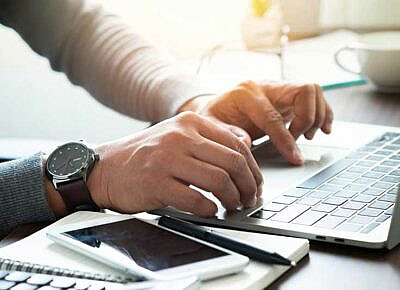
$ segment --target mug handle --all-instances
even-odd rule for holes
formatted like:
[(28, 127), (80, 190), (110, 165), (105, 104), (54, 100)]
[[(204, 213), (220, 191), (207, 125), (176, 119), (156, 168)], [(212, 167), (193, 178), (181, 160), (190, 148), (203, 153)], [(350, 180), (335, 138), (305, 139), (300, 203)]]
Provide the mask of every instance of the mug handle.
[(351, 51), (355, 51), (356, 49), (356, 48), (348, 46), (345, 46), (339, 49), (335, 52), (334, 57), (336, 64), (342, 69), (348, 72), (359, 75), (360, 73), (361, 75), (361, 71), (356, 71), (349, 68), (348, 68), (341, 63), (340, 60), (339, 56), (342, 52), (347, 50)]

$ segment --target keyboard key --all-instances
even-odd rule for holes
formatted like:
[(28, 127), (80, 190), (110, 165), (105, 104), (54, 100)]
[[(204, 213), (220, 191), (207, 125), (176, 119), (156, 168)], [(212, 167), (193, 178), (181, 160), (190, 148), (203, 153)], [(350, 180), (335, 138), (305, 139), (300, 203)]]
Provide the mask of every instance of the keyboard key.
[(294, 204), (286, 208), (272, 217), (270, 220), (274, 221), (283, 222), (289, 223), (290, 222), (298, 216), (309, 209), (311, 207), (304, 205), (298, 204)]
[(384, 159), (385, 157), (386, 156), (376, 155), (371, 155), (366, 158), (367, 160), (376, 161), (380, 161)]
[(354, 210), (352, 210), (340, 208), (341, 209), (336, 210), (332, 215), (336, 216), (345, 217), (347, 218), (353, 215), (356, 211)]
[(9, 289), (15, 285), (17, 283), (10, 281), (0, 280), (0, 290), (5, 290)]
[(344, 173), (339, 174), (338, 177), (346, 179), (353, 180), (359, 177), (361, 175), (357, 173), (344, 172)]
[(388, 150), (393, 151), (400, 150), (400, 146), (394, 145), (390, 145), (383, 147), (384, 150)]
[(92, 285), (87, 289), (90, 290), (105, 290), (105, 287), (98, 285)]
[(375, 217), (379, 216), (382, 212), (381, 210), (377, 210), (369, 208), (366, 208), (364, 209), (357, 214), (364, 216)]
[(329, 192), (324, 191), (320, 191), (316, 190), (318, 191), (314, 191), (308, 195), (309, 197), (321, 199), (325, 199), (327, 197), (331, 195), (331, 193)]
[(31, 275), (31, 274), (23, 272), (12, 272), (4, 278), (8, 281), (19, 282), (23, 282), (27, 280)]
[(373, 179), (361, 177), (353, 181), (354, 183), (361, 184), (366, 185), (364, 186), (370, 185), (376, 181)]
[(352, 153), (351, 153), (344, 158), (349, 159), (362, 159), (369, 154), (366, 152), (354, 152)]
[(317, 211), (324, 212), (328, 213), (333, 211), (333, 210), (337, 208), (336, 206), (328, 204), (321, 204), (323, 203), (320, 204), (313, 207), (312, 206), (312, 210)]
[(338, 227), (338, 230), (345, 231), (354, 232), (358, 232), (363, 226), (359, 224), (349, 223), (345, 223)]
[(61, 289), (69, 288), (73, 287), (75, 284), (75, 280), (67, 277), (55, 277), (53, 281), (50, 284), (50, 286), (57, 288), (63, 288)]
[(52, 276), (41, 274), (35, 274), (27, 280), (27, 283), (34, 285), (41, 285), (39, 286), (45, 285), (51, 282), (53, 278)]
[(324, 213), (316, 211), (307, 211), (292, 221), (292, 223), (311, 226), (312, 225), (325, 216), (326, 216), (326, 213)]
[(256, 212), (251, 215), (250, 217), (254, 218), (263, 219), (267, 220), (268, 219), (272, 217), (275, 213), (276, 212), (272, 212), (261, 210), (260, 210)]
[(380, 201), (376, 201), (369, 206), (371, 208), (381, 209), (384, 210), (389, 208), (394, 203)]
[(369, 169), (365, 167), (361, 167), (353, 166), (349, 168), (345, 171), (349, 172), (360, 173), (364, 173), (369, 170)]
[(270, 203), (269, 203), (263, 206), (263, 210), (267, 211), (278, 212), (282, 210), (287, 206), (283, 204), (280, 204), (272, 202)]
[(295, 202), (297, 199), (293, 197), (284, 196), (280, 196), (272, 201), (275, 203), (284, 204), (289, 205)]
[(345, 218), (332, 216), (326, 216), (316, 223), (315, 226), (323, 228), (332, 229), (336, 228), (338, 225), (345, 221)]
[(297, 203), (305, 205), (308, 205), (312, 206), (317, 204), (320, 200), (319, 199), (311, 198), (306, 197), (306, 198), (301, 199), (297, 201)]
[(359, 192), (361, 192), (368, 188), (368, 186), (364, 185), (355, 184), (352, 184), (348, 185), (343, 189), (348, 190)]
[(379, 179), (385, 175), (383, 173), (375, 172), (369, 171), (371, 172), (368, 172), (361, 176), (374, 179)]
[(25, 283), (21, 283), (11, 288), (10, 290), (34, 290), (38, 288), (36, 285), (32, 285)]
[(349, 198), (353, 197), (357, 192), (354, 191), (342, 190), (338, 192), (333, 196), (347, 198)]
[(384, 173), (388, 173), (392, 171), (392, 168), (390, 167), (381, 166), (377, 166), (375, 167), (370, 171)]
[(340, 190), (342, 188), (338, 186), (333, 185), (325, 184), (321, 186), (318, 189), (318, 190), (325, 191), (332, 193), (334, 193)]
[(343, 159), (336, 162), (330, 166), (326, 168), (309, 179), (304, 182), (299, 186), (297, 187), (305, 188), (314, 189), (342, 171), (353, 163), (353, 161), (348, 159)]
[(377, 151), (373, 154), (379, 155), (388, 156), (392, 154), (392, 152), (387, 150), (379, 150)]
[(391, 183), (399, 183), (400, 181), (400, 177), (392, 176), (388, 176), (384, 177), (381, 181)]
[(377, 197), (369, 195), (360, 194), (356, 196), (351, 200), (353, 201), (360, 202), (369, 203), (375, 199)]
[(323, 203), (327, 204), (336, 205), (337, 205), (337, 206), (342, 204), (348, 200), (346, 198), (336, 197), (330, 197), (332, 198), (328, 198), (328, 199), (323, 201)]
[(392, 202), (393, 204), (396, 200), (396, 195), (389, 194), (385, 194), (377, 200), (381, 201)]
[(357, 150), (357, 151), (362, 152), (372, 152), (376, 150), (376, 149), (375, 147), (371, 147), (365, 146), (363, 147), (362, 147), (358, 149)]
[(370, 232), (378, 226), (381, 224), (377, 223), (371, 223), (362, 230), (361, 233), (368, 233)]
[(361, 161), (355, 164), (358, 166), (362, 166), (370, 168), (376, 165), (378, 163), (374, 161)]
[(9, 272), (5, 271), (1, 271), (0, 269), (0, 279), (2, 279), (6, 276), (7, 276)]
[(386, 213), (383, 214), (388, 215), (392, 215), (394, 207), (391, 208), (384, 212)]
[(384, 214), (382, 215), (376, 219), (376, 222), (383, 222), (390, 218), (390, 215), (386, 215)]
[(389, 183), (379, 182), (374, 183), (376, 184), (371, 185), (371, 187), (384, 189), (388, 189), (392, 187), (393, 184)]
[(397, 194), (398, 193), (398, 189), (397, 188), (393, 188), (390, 190), (386, 192), (389, 194)]
[(369, 188), (362, 192), (364, 194), (370, 195), (377, 196), (381, 195), (384, 191), (385, 190), (374, 188)]
[(393, 166), (391, 167), (399, 166), (400, 164), (400, 162), (399, 161), (395, 161), (387, 160), (388, 161), (384, 161), (382, 164), (382, 165), (387, 166)]
[(343, 187), (349, 183), (349, 181), (345, 179), (335, 178), (331, 180), (327, 183), (337, 185)]
[(357, 215), (355, 216), (348, 221), (352, 223), (365, 224), (363, 225), (370, 223), (373, 219), (374, 218), (363, 216)]
[(390, 175), (396, 176), (400, 176), (400, 170), (395, 170), (391, 172)]
[(394, 155), (389, 158), (391, 160), (395, 160), (396, 161), (400, 160), (400, 155)]
[(358, 202), (352, 202), (350, 201), (340, 207), (342, 208), (356, 210), (358, 210), (364, 207), (366, 204)]
[(288, 191), (289, 192), (284, 193), (284, 196), (294, 197), (298, 198), (302, 197), (311, 190), (307, 189), (299, 188), (295, 188)]

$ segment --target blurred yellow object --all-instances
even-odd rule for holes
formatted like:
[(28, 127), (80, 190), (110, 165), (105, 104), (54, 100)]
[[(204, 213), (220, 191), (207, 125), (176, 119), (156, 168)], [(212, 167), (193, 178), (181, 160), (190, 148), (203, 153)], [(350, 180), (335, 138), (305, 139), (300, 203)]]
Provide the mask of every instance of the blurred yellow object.
[(259, 17), (263, 16), (268, 9), (271, 3), (271, 0), (251, 0), (251, 4), (254, 14)]

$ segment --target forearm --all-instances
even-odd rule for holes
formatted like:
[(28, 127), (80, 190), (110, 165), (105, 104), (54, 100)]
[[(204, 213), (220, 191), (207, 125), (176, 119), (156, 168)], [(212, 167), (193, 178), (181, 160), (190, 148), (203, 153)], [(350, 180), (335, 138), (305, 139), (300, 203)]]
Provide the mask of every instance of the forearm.
[(33, 156), (9, 162), (1, 163), (0, 168), (0, 238), (6, 234), (16, 226), (21, 224), (28, 223), (48, 221), (54, 220), (55, 216), (48, 204), (46, 194), (43, 177), (43, 170), (42, 159), (39, 153)]
[(65, 72), (70, 80), (74, 83), (84, 87), (101, 102), (123, 113), (139, 119), (154, 122), (173, 116), (188, 99), (205, 92), (196, 81), (195, 76), (179, 70), (170, 59), (126, 26), (118, 22), (118, 18), (108, 14), (97, 6), (89, 5), (85, 0), (21, 0), (19, 1), (3, 1), (0, 5), (0, 20), (5, 24), (15, 29), (29, 44), (36, 52), (49, 58), (51, 64), (54, 69)]

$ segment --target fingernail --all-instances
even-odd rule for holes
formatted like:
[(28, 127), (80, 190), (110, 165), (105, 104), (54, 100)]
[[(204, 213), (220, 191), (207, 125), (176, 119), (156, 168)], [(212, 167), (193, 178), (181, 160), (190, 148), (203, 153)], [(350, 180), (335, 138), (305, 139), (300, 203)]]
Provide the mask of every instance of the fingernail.
[(296, 147), (293, 151), (293, 155), (292, 155), (294, 160), (295, 160), (301, 164), (304, 163), (304, 159), (299, 149)]
[(255, 206), (257, 202), (257, 198), (255, 197), (254, 197), (249, 204), (248, 207), (250, 207), (250, 208)]

